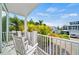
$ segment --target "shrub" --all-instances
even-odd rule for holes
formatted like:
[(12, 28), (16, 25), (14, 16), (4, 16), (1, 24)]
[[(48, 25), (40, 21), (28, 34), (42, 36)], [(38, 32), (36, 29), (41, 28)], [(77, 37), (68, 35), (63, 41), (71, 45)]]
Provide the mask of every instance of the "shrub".
[(61, 38), (65, 39), (69, 39), (69, 35), (65, 34), (61, 34), (51, 33), (53, 34), (49, 34), (49, 36)]

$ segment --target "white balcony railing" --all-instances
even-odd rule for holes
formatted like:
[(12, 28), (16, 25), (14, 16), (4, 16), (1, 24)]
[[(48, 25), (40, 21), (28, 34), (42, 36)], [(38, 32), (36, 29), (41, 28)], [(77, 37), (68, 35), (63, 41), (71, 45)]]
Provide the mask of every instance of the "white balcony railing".
[(67, 39), (56, 38), (44, 35), (38, 34), (38, 46), (46, 53), (52, 55), (79, 55), (79, 42), (72, 41)]
[[(45, 35), (37, 34), (37, 35), (38, 49), (38, 51), (37, 49), (38, 54), (43, 55), (41, 54), (46, 55), (48, 54), (49, 55), (79, 55), (79, 42), (77, 42), (66, 39), (57, 38)], [(34, 35), (30, 33), (32, 32), (28, 32), (27, 36), (28, 36), (29, 43), (30, 45), (34, 44), (32, 40), (34, 40), (34, 37), (31, 35)], [(6, 42), (6, 34), (4, 31), (2, 34), (3, 38), (2, 36), (3, 42), (3, 43)], [(9, 40), (8, 41), (12, 40), (11, 33), (9, 33)], [(6, 46), (8, 46), (7, 44)], [(11, 44), (10, 43), (10, 45), (11, 45)]]

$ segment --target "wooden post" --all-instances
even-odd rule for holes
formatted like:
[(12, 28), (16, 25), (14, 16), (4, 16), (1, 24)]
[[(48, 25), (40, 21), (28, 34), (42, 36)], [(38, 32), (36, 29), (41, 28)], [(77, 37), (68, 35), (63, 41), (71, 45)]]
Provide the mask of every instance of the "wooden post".
[(2, 51), (2, 7), (0, 2), (0, 54)]

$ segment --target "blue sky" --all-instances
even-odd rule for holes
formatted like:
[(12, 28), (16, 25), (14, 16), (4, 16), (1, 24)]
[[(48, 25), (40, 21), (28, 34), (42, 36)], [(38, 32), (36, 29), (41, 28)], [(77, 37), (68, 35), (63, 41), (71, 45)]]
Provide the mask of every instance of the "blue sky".
[[(27, 19), (30, 20), (31, 18), (35, 21), (42, 20), (45, 21), (43, 22), (50, 26), (60, 26), (60, 27), (64, 25), (68, 25), (69, 23), (70, 22), (75, 21), (79, 21), (79, 4), (75, 3), (70, 4), (72, 3), (42, 3), (44, 4), (39, 4), (39, 6), (35, 9), (34, 9), (30, 15), (29, 15)], [(23, 19), (25, 18), (21, 16), (20, 16), (17, 17)], [(10, 13), (10, 16), (13, 17), (14, 15)]]
[(78, 21), (79, 19), (79, 4), (75, 3), (77, 4), (73, 3), (72, 4), (70, 3), (43, 3), (45, 4), (41, 4), (29, 15), (28, 20), (30, 20), (32, 18), (34, 21), (43, 20), (45, 24), (46, 23), (47, 25), (54, 26), (59, 26), (68, 25), (69, 22), (74, 21)]

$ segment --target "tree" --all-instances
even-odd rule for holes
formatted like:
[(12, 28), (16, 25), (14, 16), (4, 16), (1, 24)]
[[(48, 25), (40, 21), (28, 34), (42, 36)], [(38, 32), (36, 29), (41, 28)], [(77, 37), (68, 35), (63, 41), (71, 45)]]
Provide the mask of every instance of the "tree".
[(50, 35), (48, 34), (52, 33), (52, 31), (50, 27), (45, 25), (39, 25), (38, 29), (38, 33), (45, 35)]
[(10, 27), (9, 27), (11, 31), (14, 30), (19, 31), (23, 31), (24, 29), (24, 21), (16, 17), (12, 17), (14, 18), (10, 17)]
[(34, 22), (34, 25), (32, 22), (31, 24), (29, 20), (28, 25), (28, 30), (29, 32), (36, 31), (40, 34), (47, 35), (50, 33), (52, 33), (52, 31), (50, 27), (46, 25), (41, 22), (40, 23), (38, 22)]
[(12, 17), (14, 18), (10, 17), (10, 21), (11, 27), (12, 25), (15, 29), (14, 30), (18, 31), (19, 29), (19, 19), (16, 17)]
[(34, 24), (34, 21), (32, 19), (27, 23), (31, 24)]
[(43, 24), (43, 20), (39, 20), (39, 23), (40, 25)]
[(19, 29), (20, 31), (24, 31), (24, 21), (23, 20), (19, 20)]

